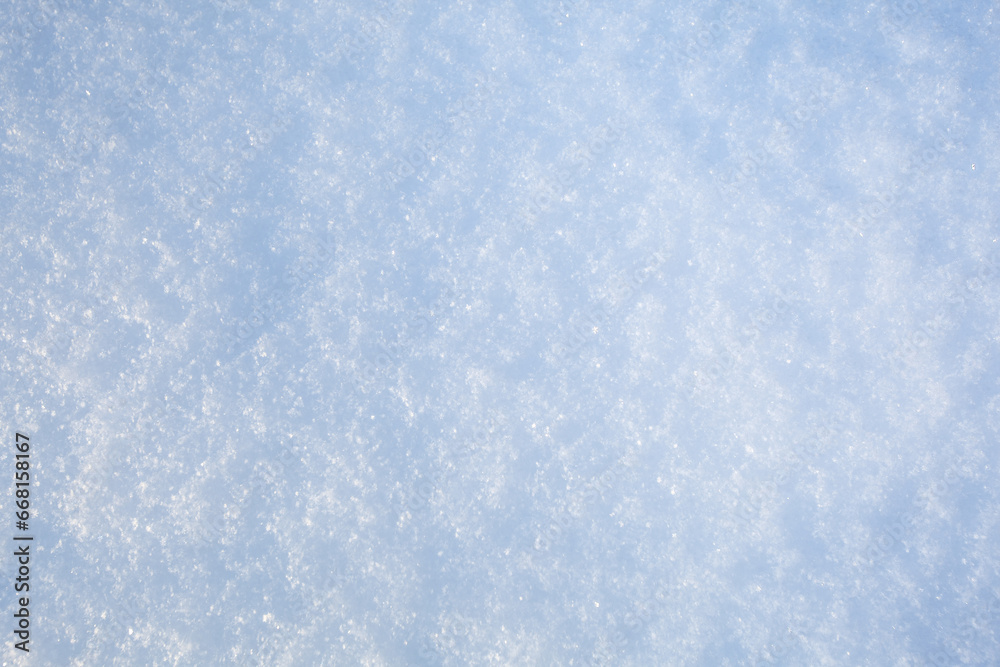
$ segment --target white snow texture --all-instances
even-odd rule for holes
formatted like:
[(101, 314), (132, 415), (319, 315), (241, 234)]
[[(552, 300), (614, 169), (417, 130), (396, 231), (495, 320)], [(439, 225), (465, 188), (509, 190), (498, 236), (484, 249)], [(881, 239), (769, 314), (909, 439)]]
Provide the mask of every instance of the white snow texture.
[(266, 0), (12, 0), (0, 12), (0, 353), (7, 543), (14, 534), (14, 432), (32, 437), (31, 653), (14, 648), (14, 547), (5, 548), (3, 665), (609, 665), (1000, 665), (1000, 150), (1000, 6), (985, 0), (813, 0), (390, 2)]

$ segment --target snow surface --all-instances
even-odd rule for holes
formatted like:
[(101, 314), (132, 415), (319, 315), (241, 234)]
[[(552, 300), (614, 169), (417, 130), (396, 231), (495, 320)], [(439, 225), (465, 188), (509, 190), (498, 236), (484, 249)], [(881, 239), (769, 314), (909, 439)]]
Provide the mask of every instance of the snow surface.
[(2, 424), (32, 435), (34, 476), (33, 652), (25, 657), (7, 641), (0, 656), (6, 665), (1000, 665), (1000, 380), (999, 15), (987, 0), (834, 2), (524, 0), (498, 3), (15, 0), (0, 10), (0, 133)]

